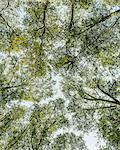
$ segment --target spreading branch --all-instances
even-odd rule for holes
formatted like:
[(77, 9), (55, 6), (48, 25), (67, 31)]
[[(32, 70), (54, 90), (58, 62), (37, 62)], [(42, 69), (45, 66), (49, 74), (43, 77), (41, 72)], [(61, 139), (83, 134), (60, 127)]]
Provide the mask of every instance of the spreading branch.
[(120, 9), (119, 9), (115, 11), (106, 16), (102, 17), (101, 19), (97, 21), (93, 24), (88, 25), (87, 27), (88, 28), (84, 30), (79, 33), (79, 35), (84, 33), (89, 30), (101, 23), (104, 22), (110, 18), (114, 15), (120, 13)]
[(108, 96), (112, 99), (117, 103), (120, 104), (120, 101), (118, 100), (109, 93), (105, 91), (101, 88), (99, 84), (97, 84), (98, 89), (104, 94)]
[(100, 102), (100, 101), (109, 103), (113, 104), (120, 105), (120, 103), (113, 101), (108, 100), (100, 98), (90, 98), (84, 97), (84, 99), (91, 101), (93, 101)]

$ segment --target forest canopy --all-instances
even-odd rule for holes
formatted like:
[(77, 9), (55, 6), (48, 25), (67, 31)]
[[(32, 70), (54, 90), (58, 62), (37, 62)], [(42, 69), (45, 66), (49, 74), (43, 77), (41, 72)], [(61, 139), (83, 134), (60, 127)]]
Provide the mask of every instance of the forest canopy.
[(0, 137), (1, 135), (0, 146), (0, 150), (85, 150), (89, 149), (86, 144), (85, 137), (86, 134), (97, 131), (97, 135), (98, 141), (103, 140), (105, 144), (99, 143), (95, 150), (120, 150), (120, 1), (118, 0), (14, 0), (1, 0), (0, 3), (0, 107)]

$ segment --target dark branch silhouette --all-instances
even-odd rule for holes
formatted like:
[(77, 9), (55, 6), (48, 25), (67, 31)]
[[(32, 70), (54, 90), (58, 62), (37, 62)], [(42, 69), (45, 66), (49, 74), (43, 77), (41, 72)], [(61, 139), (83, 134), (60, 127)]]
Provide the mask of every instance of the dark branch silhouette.
[(103, 90), (99, 85), (98, 83), (97, 85), (98, 89), (103, 93), (113, 99), (116, 103), (120, 104), (119, 100), (118, 100), (115, 98), (110, 94)]
[(116, 108), (115, 104), (114, 106), (110, 106), (102, 107), (88, 108), (83, 108), (83, 110), (90, 110), (88, 111), (94, 110), (107, 109), (115, 109)]
[(120, 13), (120, 9), (119, 9), (115, 11), (106, 16), (102, 17), (101, 19), (97, 21), (93, 24), (88, 25), (87, 27), (88, 28), (84, 30), (79, 33), (79, 35), (82, 34), (91, 29), (97, 25), (107, 20), (115, 14), (118, 13)]

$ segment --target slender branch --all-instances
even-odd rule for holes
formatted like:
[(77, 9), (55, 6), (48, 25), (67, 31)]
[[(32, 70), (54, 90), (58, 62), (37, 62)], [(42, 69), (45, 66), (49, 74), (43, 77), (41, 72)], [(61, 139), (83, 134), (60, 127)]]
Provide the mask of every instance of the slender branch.
[(91, 101), (97, 101), (95, 102), (99, 101), (97, 102), (101, 101), (114, 104), (119, 105), (120, 105), (120, 103), (114, 101), (110, 101), (105, 99), (97, 98), (88, 98), (84, 97), (84, 99)]
[(44, 31), (43, 29), (42, 38), (44, 36), (46, 29), (46, 21), (45, 23), (46, 19), (46, 12), (49, 2), (50, 1), (47, 1), (44, 7), (43, 18), (43, 25)]
[(116, 108), (115, 104), (114, 106), (109, 106), (103, 107), (91, 108), (85, 108), (82, 110), (96, 110), (103, 109)]
[(106, 21), (107, 20), (115, 14), (120, 12), (120, 9), (119, 9), (115, 11), (106, 16), (102, 17), (100, 20), (96, 21), (96, 23), (95, 24), (91, 24), (86, 27), (88, 28), (84, 30), (79, 33), (80, 34), (81, 34), (89, 30), (97, 25), (102, 22)]
[(13, 30), (12, 31), (14, 30), (12, 28), (5, 19), (1, 13), (0, 16), (9, 28)]
[(7, 3), (6, 7), (2, 8), (0, 12), (1, 12), (8, 8), (10, 4), (9, 0), (7, 2)]
[(85, 92), (85, 94), (94, 99), (95, 99), (95, 97)]
[(8, 89), (20, 87), (25, 85), (27, 84), (22, 84), (18, 85), (12, 86), (1, 87), (0, 89), (3, 90), (7, 90)]
[(73, 23), (74, 15), (74, 2), (72, 2), (71, 11), (71, 18), (69, 26), (69, 31), (70, 31), (72, 27), (74, 22)]
[(98, 89), (103, 93), (113, 99), (115, 102), (120, 104), (119, 100), (118, 100), (108, 93), (102, 89), (99, 85), (98, 83), (97, 85)]
[[(68, 29), (68, 33), (70, 33), (73, 25), (74, 23), (73, 19), (74, 21), (74, 2), (75, 4), (74, 0), (70, 3), (72, 3), (71, 8), (71, 16), (69, 25)], [(69, 52), (67, 44), (70, 43), (70, 38), (68, 38), (66, 42), (66, 51)]]

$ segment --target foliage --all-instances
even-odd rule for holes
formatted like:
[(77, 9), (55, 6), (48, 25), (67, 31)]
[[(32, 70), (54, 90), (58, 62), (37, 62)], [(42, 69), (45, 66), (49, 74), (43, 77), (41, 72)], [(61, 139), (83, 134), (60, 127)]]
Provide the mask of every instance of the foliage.
[(78, 149), (82, 150), (87, 149), (83, 135), (93, 130), (99, 129), (99, 138), (106, 140), (106, 146), (101, 148), (106, 150), (119, 149), (120, 130), (119, 126), (120, 120), (120, 96), (119, 67), (120, 63), (119, 59), (120, 35), (120, 23), (119, 25), (120, 14), (119, 1), (114, 1), (104, 0), (98, 3), (94, 0), (64, 0), (28, 1), (13, 1), (5, 0), (0, 6), (1, 39), (0, 46), (0, 90), (1, 118), (1, 136), (0, 149), (11, 150), (18, 149), (63, 150)]

